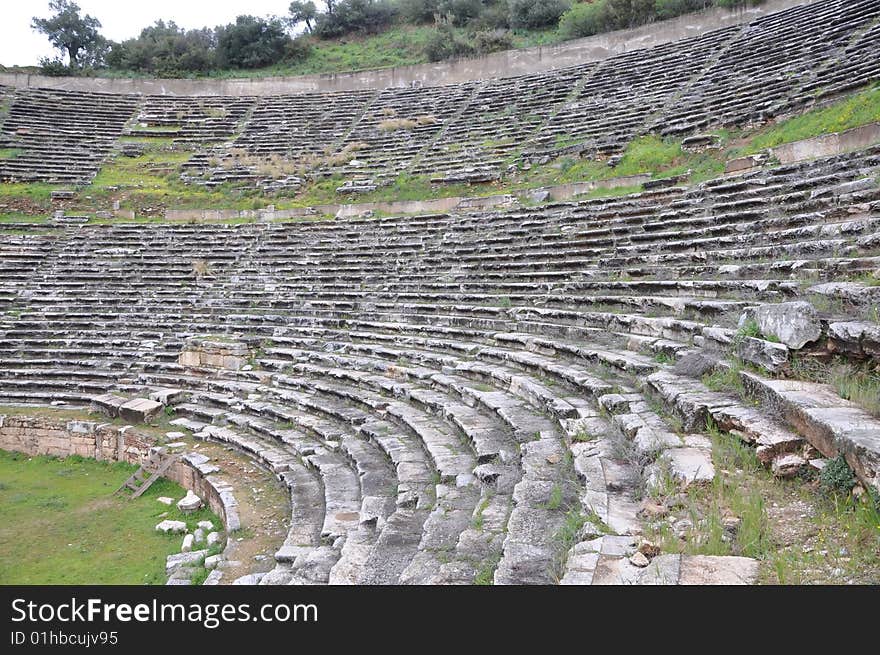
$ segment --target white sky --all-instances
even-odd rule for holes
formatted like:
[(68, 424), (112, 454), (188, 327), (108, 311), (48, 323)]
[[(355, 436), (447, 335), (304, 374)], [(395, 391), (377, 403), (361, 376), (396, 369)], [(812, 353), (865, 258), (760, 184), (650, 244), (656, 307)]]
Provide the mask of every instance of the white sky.
[[(102, 25), (101, 32), (106, 38), (117, 41), (137, 36), (142, 28), (152, 24), (159, 19), (172, 20), (184, 28), (212, 27), (234, 21), (236, 15), (247, 14), (259, 16), (286, 14), (291, 0), (76, 0), (82, 11), (99, 19)], [(53, 56), (57, 52), (49, 44), (45, 36), (32, 30), (30, 26), (32, 16), (49, 17), (48, 0), (0, 0), (0, 65), (35, 65), (42, 56)]]

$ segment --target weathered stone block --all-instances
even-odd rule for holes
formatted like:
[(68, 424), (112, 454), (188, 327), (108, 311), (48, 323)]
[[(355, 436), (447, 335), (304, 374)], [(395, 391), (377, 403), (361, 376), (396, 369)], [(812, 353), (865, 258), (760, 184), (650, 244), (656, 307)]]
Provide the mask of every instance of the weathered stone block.
[(91, 399), (91, 410), (102, 413), (111, 418), (119, 417), (120, 408), (128, 402), (125, 398), (111, 394), (104, 394)]
[(155, 401), (144, 398), (139, 398), (130, 401), (121, 406), (119, 411), (120, 417), (127, 421), (134, 423), (145, 423), (161, 411), (162, 405)]

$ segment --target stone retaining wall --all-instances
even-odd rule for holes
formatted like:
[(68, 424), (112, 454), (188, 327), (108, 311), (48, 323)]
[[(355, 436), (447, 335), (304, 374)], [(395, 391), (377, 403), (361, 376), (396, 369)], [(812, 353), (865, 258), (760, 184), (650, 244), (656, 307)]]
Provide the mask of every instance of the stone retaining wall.
[(788, 164), (815, 158), (826, 157), (850, 151), (861, 149), (880, 142), (880, 123), (872, 123), (867, 125), (838, 133), (831, 133), (812, 138), (780, 145), (770, 149), (770, 154), (783, 164)]
[(530, 74), (605, 59), (622, 53), (698, 36), (714, 30), (751, 21), (757, 17), (818, 0), (768, 0), (762, 4), (732, 10), (720, 8), (689, 14), (661, 22), (570, 41), (555, 45), (504, 51), (482, 57), (427, 64), (367, 71), (294, 77), (273, 77), (223, 80), (87, 78), (53, 77), (23, 74), (0, 74), (0, 84), (19, 87), (50, 88), (120, 94), (178, 95), (182, 96), (261, 95), (432, 86), (462, 83), (468, 81)]
[[(98, 460), (123, 461), (132, 464), (139, 465), (143, 457), (147, 456), (154, 442), (129, 426), (121, 427), (89, 421), (27, 416), (0, 415), (0, 449), (18, 452), (33, 456), (44, 455), (64, 458), (77, 455)], [(229, 532), (240, 528), (235, 502), (227, 485), (213, 476), (205, 474), (184, 458), (174, 464), (163, 476), (198, 495), (221, 519)]]

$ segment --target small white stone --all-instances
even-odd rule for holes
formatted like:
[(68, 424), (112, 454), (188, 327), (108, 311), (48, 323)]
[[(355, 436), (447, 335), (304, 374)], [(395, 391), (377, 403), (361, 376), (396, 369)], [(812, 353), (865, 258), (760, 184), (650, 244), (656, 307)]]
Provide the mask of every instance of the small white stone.
[(209, 548), (220, 542), (221, 538), (220, 532), (210, 532), (207, 536), (207, 545)]
[(194, 538), (193, 534), (188, 534), (184, 536), (181, 549), (181, 552), (190, 552), (193, 546)]
[(213, 526), (212, 522), (207, 520), (205, 520), (197, 522), (197, 527), (204, 530), (209, 531), (213, 530)]
[(205, 539), (205, 532), (203, 528), (198, 528), (193, 532), (194, 539), (196, 543), (202, 543)]
[(219, 554), (217, 555), (213, 555), (206, 558), (204, 563), (205, 569), (212, 570), (218, 567), (218, 566), (223, 560), (223, 556)]
[(187, 436), (183, 433), (174, 431), (175, 432), (167, 432), (165, 436), (169, 439), (173, 441), (177, 441), (178, 440), (183, 439)]
[(174, 499), (169, 497), (158, 497), (157, 500), (161, 503), (165, 505), (171, 505), (174, 503)]
[(629, 562), (633, 565), (637, 567), (642, 568), (646, 567), (650, 564), (650, 560), (641, 552), (637, 552), (629, 558)]

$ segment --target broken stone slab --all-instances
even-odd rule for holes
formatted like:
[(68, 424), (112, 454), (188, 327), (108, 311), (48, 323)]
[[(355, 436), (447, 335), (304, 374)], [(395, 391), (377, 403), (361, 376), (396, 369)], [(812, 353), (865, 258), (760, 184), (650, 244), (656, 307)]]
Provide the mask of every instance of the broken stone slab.
[(183, 539), (181, 548), (181, 552), (188, 552), (192, 550), (194, 539), (194, 534), (186, 534)]
[(678, 583), (682, 585), (748, 585), (757, 583), (759, 568), (759, 562), (752, 558), (728, 556), (683, 555), (681, 559), (681, 565)]
[(767, 162), (769, 158), (765, 152), (758, 154), (735, 158), (726, 162), (725, 167), (725, 173), (733, 173), (747, 171), (751, 169), (763, 166)]
[(216, 569), (223, 560), (223, 556), (224, 555), (220, 554), (205, 557), (204, 565), (206, 569), (211, 570)]
[(213, 525), (211, 521), (208, 520), (198, 521), (197, 526), (199, 528), (208, 531), (213, 531)]
[(112, 394), (104, 394), (91, 398), (90, 411), (101, 413), (111, 418), (115, 418), (119, 416), (121, 407), (127, 403), (128, 399)]
[(190, 490), (188, 490), (186, 496), (177, 503), (177, 506), (180, 511), (186, 514), (194, 512), (201, 508), (204, 504), (201, 498)]
[(792, 453), (776, 456), (772, 461), (771, 466), (771, 471), (776, 477), (785, 478), (790, 478), (796, 476), (803, 467), (807, 465), (807, 461), (799, 455)]
[(200, 566), (202, 562), (207, 555), (208, 550), (193, 551), (180, 553), (169, 555), (166, 559), (166, 574), (170, 574), (177, 569), (183, 567), (189, 567)]
[(159, 389), (149, 394), (149, 398), (166, 406), (184, 403), (188, 398), (188, 394), (186, 391), (179, 389), (168, 388), (166, 389)]
[(206, 542), (209, 548), (221, 542), (222, 538), (219, 532), (213, 531), (215, 532), (211, 532), (207, 535)]
[(715, 477), (715, 471), (711, 456), (711, 451), (699, 448), (685, 447), (683, 448), (672, 448), (665, 451), (660, 456), (669, 468), (669, 472), (673, 479), (682, 483), (686, 487), (692, 484), (702, 484), (711, 482)]
[(158, 496), (157, 501), (165, 505), (169, 506), (174, 503), (174, 499), (169, 497), (166, 497), (162, 496), (164, 497), (159, 497)]
[(826, 335), (828, 339), (828, 350), (834, 353), (840, 353), (860, 357), (880, 357), (880, 325), (862, 321), (844, 321), (829, 324)]
[(336, 193), (341, 194), (354, 194), (369, 193), (376, 190), (379, 186), (372, 180), (346, 180), (343, 184), (336, 188)]
[(719, 135), (715, 134), (696, 134), (683, 139), (681, 146), (682, 150), (689, 152), (702, 152), (709, 149), (717, 149), (721, 147), (721, 139)]
[(155, 526), (155, 530), (167, 533), (185, 533), (187, 529), (186, 523), (182, 521), (170, 520), (166, 519)]
[(119, 409), (119, 413), (120, 417), (127, 421), (134, 423), (146, 423), (159, 413), (162, 409), (161, 403), (144, 398), (139, 398), (130, 401), (122, 405)]
[(203, 583), (203, 586), (211, 586), (218, 585), (222, 579), (223, 573), (218, 569), (213, 569), (209, 574)]
[(858, 405), (840, 397), (834, 388), (828, 385), (804, 381), (768, 379), (748, 371), (741, 371), (740, 376), (748, 393), (761, 399), (799, 432), (808, 442), (825, 456), (831, 458), (842, 455), (862, 483), (870, 485), (880, 492), (880, 421)]
[(821, 323), (815, 309), (810, 303), (802, 301), (794, 301), (781, 303), (759, 305), (754, 311), (754, 319), (763, 335), (776, 337), (783, 344), (794, 350), (801, 349), (805, 345), (818, 339), (822, 333)]
[(737, 356), (746, 363), (753, 364), (771, 372), (778, 372), (787, 366), (789, 357), (789, 350), (786, 345), (752, 337), (743, 337), (736, 342), (736, 350)]
[(265, 577), (266, 573), (252, 573), (240, 577), (236, 579), (231, 583), (234, 585), (258, 585), (263, 578)]

